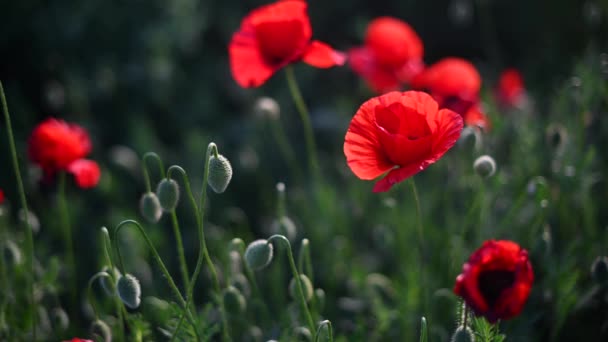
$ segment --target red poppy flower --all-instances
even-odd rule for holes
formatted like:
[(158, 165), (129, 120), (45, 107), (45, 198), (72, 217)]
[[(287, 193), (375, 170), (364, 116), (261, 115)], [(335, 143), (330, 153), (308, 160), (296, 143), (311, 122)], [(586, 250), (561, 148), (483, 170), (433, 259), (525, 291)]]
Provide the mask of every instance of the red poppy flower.
[(91, 188), (97, 185), (99, 181), (101, 174), (100, 169), (97, 163), (91, 160), (85, 159), (80, 159), (73, 162), (68, 166), (67, 171), (73, 174), (75, 178), (77, 185), (81, 188)]
[(416, 33), (406, 22), (390, 17), (381, 17), (372, 21), (367, 28), (364, 46), (351, 49), (349, 53), (349, 64), (354, 71), (366, 80), (372, 89), (378, 93), (398, 89), (403, 83), (407, 83), (417, 74), (422, 71), (424, 64), (422, 60), (424, 50), (422, 42)]
[(480, 110), (479, 105), (475, 105), (470, 108), (467, 111), (464, 115), (464, 122), (466, 126), (471, 126), (480, 128), (485, 131), (489, 131), (491, 128), (491, 124), (489, 118)]
[(241, 23), (240, 30), (233, 35), (229, 46), (230, 64), (233, 77), (241, 87), (259, 87), (277, 71), (288, 64), (296, 62), (301, 60), (310, 65), (320, 68), (327, 68), (345, 63), (345, 56), (320, 41), (312, 40), (312, 31), (310, 22), (307, 12), (307, 2), (300, 0), (284, 0), (257, 8), (246, 16)]
[(457, 277), (454, 292), (465, 300), (466, 304), (478, 315), (484, 316), (489, 322), (493, 323), (500, 319), (508, 319), (517, 315), (521, 312), (530, 292), (534, 278), (531, 264), (528, 259), (528, 252), (520, 247), (517, 243), (505, 240), (489, 240), (473, 253), (463, 267), (463, 272)]
[(0, 189), (0, 205), (4, 202), (5, 198), (4, 193), (2, 189)]
[(435, 162), (449, 149), (455, 144), (463, 127), (463, 121), (460, 115), (448, 109), (438, 110), (438, 103), (426, 93), (415, 91), (406, 92), (392, 92), (370, 99), (360, 107), (351, 122), (345, 137), (344, 150), (348, 165), (356, 176), (362, 179), (371, 180), (389, 171), (387, 175), (375, 184), (373, 192), (387, 191), (395, 184), (423, 170)]
[[(46, 179), (52, 178), (57, 172), (66, 171), (72, 173), (76, 176), (77, 184), (82, 187), (90, 187), (95, 186), (99, 178), (99, 169), (96, 165), (93, 167), (91, 163), (95, 164), (93, 161), (81, 161), (91, 152), (92, 146), (91, 141), (87, 132), (80, 126), (73, 124), (69, 124), (62, 120), (58, 120), (53, 118), (49, 118), (38, 125), (33, 131), (28, 142), (28, 153), (31, 160), (42, 168)], [(95, 172), (95, 168), (97, 172), (97, 176), (95, 178)], [(84, 176), (85, 172), (90, 175)], [(82, 178), (88, 178), (86, 181)]]
[(78, 338), (76, 337), (70, 340), (62, 341), (65, 342), (94, 342), (91, 340)]
[(511, 68), (502, 72), (499, 79), (496, 92), (499, 100), (503, 105), (514, 107), (519, 106), (523, 100), (525, 90), (523, 78), (520, 72), (517, 69)]

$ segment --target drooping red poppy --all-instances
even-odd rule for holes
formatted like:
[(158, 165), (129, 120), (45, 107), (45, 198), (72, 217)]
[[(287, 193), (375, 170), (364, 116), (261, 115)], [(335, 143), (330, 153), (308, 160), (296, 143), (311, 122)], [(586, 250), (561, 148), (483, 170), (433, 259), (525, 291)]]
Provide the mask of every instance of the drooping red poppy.
[(56, 173), (64, 171), (74, 174), (78, 185), (84, 188), (92, 187), (96, 185), (100, 176), (99, 168), (94, 161), (83, 159), (91, 152), (92, 144), (89, 136), (85, 129), (75, 124), (69, 124), (62, 120), (49, 118), (38, 125), (33, 131), (28, 142), (28, 152), (29, 158), (43, 170), (46, 180), (54, 177)]
[(307, 3), (302, 0), (285, 0), (259, 7), (248, 14), (241, 23), (240, 29), (233, 35), (229, 46), (230, 64), (233, 77), (240, 86), (247, 88), (260, 86), (277, 71), (288, 64), (302, 60), (309, 65), (320, 68), (327, 68), (337, 65), (342, 65), (345, 61), (345, 55), (332, 49), (329, 45), (316, 40), (312, 40), (312, 31), (310, 22), (307, 12)]
[(389, 17), (380, 17), (370, 22), (366, 32), (365, 45), (351, 49), (348, 53), (349, 57), (349, 64), (353, 70), (365, 80), (373, 90), (379, 93), (399, 89), (403, 83), (407, 83), (425, 67), (422, 59), (424, 52), (422, 41), (410, 25), (400, 19)]
[(456, 143), (463, 127), (463, 121), (460, 115), (448, 109), (439, 110), (437, 102), (425, 92), (407, 91), (405, 92), (392, 92), (370, 99), (360, 107), (351, 122), (345, 137), (344, 150), (348, 165), (356, 176), (365, 180), (371, 180), (389, 171), (387, 175), (375, 184), (373, 192), (387, 192), (393, 185), (423, 170), (435, 162)]
[(454, 292), (465, 300), (466, 304), (478, 315), (485, 317), (489, 322), (493, 323), (500, 319), (509, 319), (519, 314), (522, 310), (530, 293), (534, 278), (532, 267), (528, 257), (528, 252), (514, 242), (506, 240), (488, 240), (471, 255), (468, 261), (464, 264), (462, 273), (457, 277)]
[(525, 93), (525, 88), (523, 78), (521, 74), (517, 69), (510, 68), (503, 71), (500, 75), (496, 91), (499, 102), (505, 106), (516, 107), (520, 105), (524, 99)]

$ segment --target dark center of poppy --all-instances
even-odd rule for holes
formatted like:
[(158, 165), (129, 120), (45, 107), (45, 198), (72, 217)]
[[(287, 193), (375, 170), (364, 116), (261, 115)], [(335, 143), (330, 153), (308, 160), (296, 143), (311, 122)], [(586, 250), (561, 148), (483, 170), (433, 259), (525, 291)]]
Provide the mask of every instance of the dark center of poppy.
[(484, 271), (480, 273), (478, 278), (479, 290), (489, 306), (489, 307), (493, 307), (503, 291), (511, 287), (515, 280), (515, 275), (513, 271), (497, 270), (493, 270), (489, 271)]

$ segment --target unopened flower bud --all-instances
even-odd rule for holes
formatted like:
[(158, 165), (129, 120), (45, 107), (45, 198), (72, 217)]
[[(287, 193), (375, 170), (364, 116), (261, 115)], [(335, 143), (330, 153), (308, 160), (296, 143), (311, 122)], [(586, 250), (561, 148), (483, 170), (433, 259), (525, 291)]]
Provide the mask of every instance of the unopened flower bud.
[(592, 265), (591, 271), (594, 279), (599, 283), (603, 285), (608, 285), (608, 257), (605, 256), (601, 256), (596, 258)]
[(474, 169), (477, 174), (483, 178), (487, 178), (495, 174), (496, 168), (496, 164), (493, 158), (487, 155), (483, 155), (475, 160), (474, 165)]
[(62, 331), (66, 330), (69, 326), (70, 321), (68, 316), (64, 309), (60, 307), (56, 307), (52, 309), (51, 314), (51, 319), (53, 327), (55, 330)]
[(107, 342), (111, 342), (112, 340), (112, 333), (110, 328), (107, 323), (103, 321), (98, 319), (92, 323), (90, 330), (91, 330), (91, 334), (94, 336), (98, 336), (100, 341)]
[(305, 327), (296, 327), (295, 329), (295, 333), (296, 341), (300, 341), (305, 342), (313, 341), (313, 338), (311, 333), (309, 329)]
[(135, 309), (139, 307), (141, 300), (141, 289), (140, 284), (137, 278), (130, 274), (126, 274), (120, 277), (117, 283), (117, 292), (119, 297), (126, 306), (132, 309)]
[[(306, 301), (310, 301), (312, 297), (313, 293), (313, 287), (311, 282), (309, 278), (304, 274), (300, 274), (299, 276), (302, 287), (303, 293)], [(294, 278), (292, 278), (289, 284), (289, 292), (292, 298), (299, 298), (299, 291), (296, 283)]]
[(256, 270), (260, 270), (264, 268), (271, 262), (273, 255), (273, 245), (264, 239), (259, 239), (249, 244), (245, 251), (244, 257), (247, 264), (251, 269)]
[(151, 223), (155, 223), (159, 221), (162, 215), (162, 209), (158, 197), (153, 192), (149, 192), (144, 194), (141, 198), (140, 203), (140, 210), (141, 214), (145, 219)]
[(266, 118), (276, 120), (280, 117), (280, 108), (278, 103), (273, 99), (269, 97), (261, 97), (254, 103), (254, 111), (256, 116), (260, 118)]
[(176, 209), (179, 200), (180, 194), (178, 183), (174, 179), (165, 178), (158, 184), (156, 192), (160, 205), (165, 212), (170, 212)]
[(217, 154), (219, 156), (211, 155), (209, 162), (209, 166), (208, 183), (211, 188), (217, 193), (223, 193), (228, 186), (231, 180), (233, 172), (231, 165), (227, 158), (222, 155)]
[(231, 314), (238, 315), (244, 313), (246, 309), (246, 300), (242, 293), (236, 287), (232, 286), (228, 286), (224, 291), (223, 297), (224, 305), (225, 309)]
[(467, 327), (459, 326), (456, 330), (451, 339), (451, 342), (474, 342), (475, 338), (474, 334), (471, 329)]

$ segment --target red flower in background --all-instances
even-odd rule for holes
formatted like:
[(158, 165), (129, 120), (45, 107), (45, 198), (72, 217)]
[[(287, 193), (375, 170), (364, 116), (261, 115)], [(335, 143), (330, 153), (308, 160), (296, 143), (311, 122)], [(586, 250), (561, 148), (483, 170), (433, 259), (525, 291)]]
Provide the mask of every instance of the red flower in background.
[(463, 127), (463, 121), (460, 115), (448, 109), (438, 110), (437, 102), (426, 93), (415, 91), (392, 92), (370, 99), (360, 107), (351, 122), (345, 137), (344, 150), (348, 165), (356, 176), (365, 180), (371, 180), (390, 170), (387, 175), (375, 184), (373, 192), (387, 192), (393, 185), (423, 170), (435, 162), (449, 149), (455, 144)]
[(65, 342), (93, 342), (92, 340), (77, 338), (75, 337), (70, 340), (62, 341)]
[(2, 189), (0, 189), (0, 205), (4, 202), (5, 198), (4, 193)]
[(320, 41), (312, 40), (312, 31), (310, 22), (307, 12), (307, 2), (300, 0), (284, 0), (257, 8), (248, 14), (241, 23), (240, 29), (233, 35), (229, 46), (230, 64), (233, 77), (241, 87), (259, 87), (277, 71), (288, 64), (302, 60), (309, 65), (321, 68), (327, 68), (345, 63), (345, 56)]
[(524, 101), (525, 93), (525, 88), (523, 78), (520, 72), (517, 69), (511, 68), (503, 71), (499, 78), (498, 85), (496, 90), (498, 99), (500, 103), (506, 106), (515, 107), (519, 106)]
[(66, 171), (72, 174), (76, 177), (77, 183), (80, 187), (87, 188), (95, 186), (99, 179), (100, 173), (99, 168), (95, 162), (83, 159), (91, 152), (92, 146), (88, 133), (80, 126), (73, 124), (69, 124), (62, 120), (58, 120), (53, 118), (49, 118), (38, 125), (33, 131), (28, 142), (28, 150), (29, 158), (43, 170), (46, 179), (52, 178), (57, 172)]
[(480, 111), (479, 104), (479, 94), (481, 87), (481, 76), (473, 64), (461, 58), (450, 57), (441, 60), (426, 69), (415, 77), (412, 81), (412, 88), (428, 91), (438, 103), (440, 108), (448, 108), (458, 113), (463, 116), (467, 125), (475, 125), (487, 129), (490, 127), (488, 119), (485, 114)]
[(380, 93), (386, 91), (399, 89), (402, 84), (407, 83), (425, 67), (422, 59), (424, 52), (423, 43), (413, 29), (406, 22), (390, 17), (380, 17), (372, 21), (368, 26), (366, 33), (364, 46), (351, 49), (348, 53), (350, 66), (355, 72), (365, 79), (373, 90)]
[(471, 255), (468, 262), (464, 264), (462, 273), (457, 277), (454, 292), (465, 300), (466, 304), (473, 309), (476, 314), (486, 317), (489, 322), (493, 323), (500, 319), (508, 319), (520, 314), (531, 290), (534, 277), (532, 267), (528, 259), (528, 252), (520, 247), (517, 243), (505, 240), (488, 240)]

